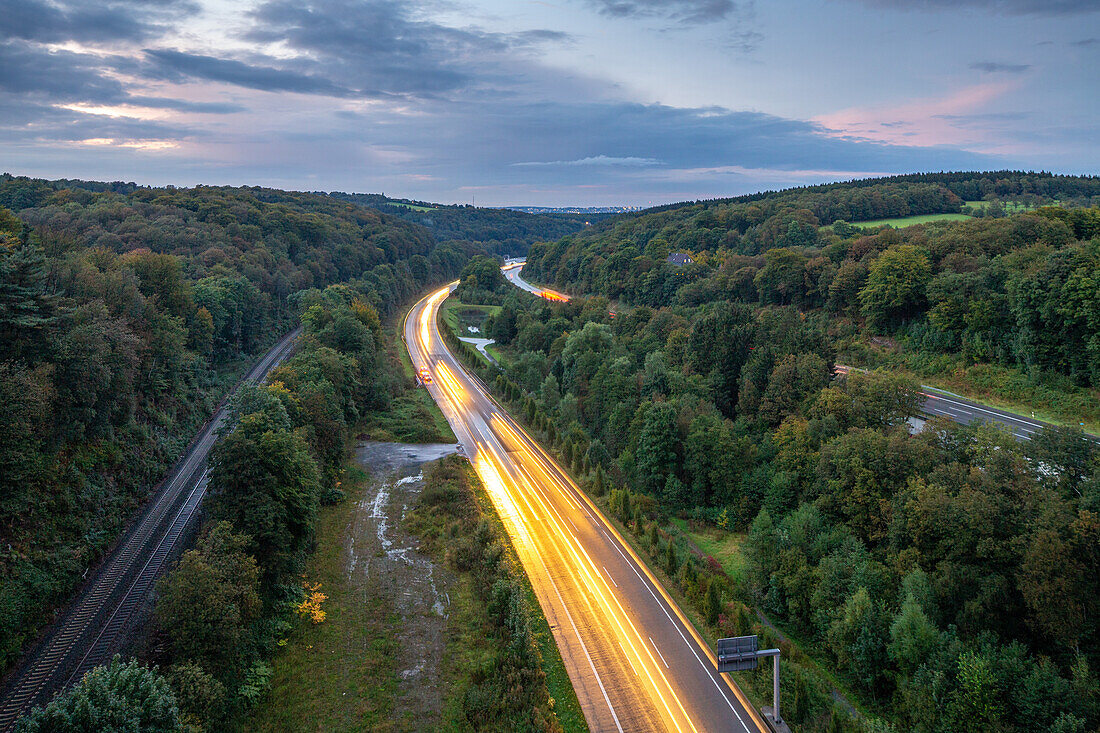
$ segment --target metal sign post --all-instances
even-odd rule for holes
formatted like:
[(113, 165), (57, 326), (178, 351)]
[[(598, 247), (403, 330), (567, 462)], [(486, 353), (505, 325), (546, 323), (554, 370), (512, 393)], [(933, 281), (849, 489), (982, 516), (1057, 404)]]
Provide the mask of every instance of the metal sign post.
[(775, 649), (759, 650), (757, 635), (718, 639), (717, 645), (718, 673), (756, 669), (760, 658), (773, 657), (773, 720), (778, 726), (783, 724), (780, 713), (780, 690), (779, 661), (781, 650)]

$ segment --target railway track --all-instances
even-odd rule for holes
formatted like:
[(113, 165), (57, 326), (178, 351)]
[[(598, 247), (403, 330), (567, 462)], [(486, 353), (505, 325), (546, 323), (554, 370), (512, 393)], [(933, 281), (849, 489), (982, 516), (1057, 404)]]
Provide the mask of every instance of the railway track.
[[(146, 507), (140, 517), (55, 624), (53, 630), (27, 657), (9, 681), (0, 698), (0, 733), (10, 732), (19, 717), (36, 705), (45, 704), (53, 695), (78, 681), (88, 670), (107, 661), (118, 649), (158, 578), (178, 549), (180, 540), (195, 518), (209, 482), (209, 470), (206, 466), (207, 456), (226, 417), (225, 405), (217, 410), (181, 459), (175, 465), (155, 497)], [(261, 358), (232, 393), (246, 382), (263, 380), (271, 370), (290, 354), (301, 328), (287, 335)]]

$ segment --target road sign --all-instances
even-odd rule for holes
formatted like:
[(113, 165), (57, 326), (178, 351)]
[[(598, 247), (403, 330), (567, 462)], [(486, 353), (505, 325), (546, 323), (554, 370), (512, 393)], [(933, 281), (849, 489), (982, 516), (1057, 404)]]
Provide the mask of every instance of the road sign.
[(757, 652), (758, 648), (758, 640), (756, 635), (719, 639), (717, 643), (718, 671), (721, 673), (756, 669), (758, 662)]
[(779, 666), (780, 649), (758, 649), (758, 636), (753, 635), (718, 639), (716, 652), (719, 673), (757, 669), (758, 659), (769, 656), (773, 658), (773, 722), (783, 725), (779, 710), (780, 689)]

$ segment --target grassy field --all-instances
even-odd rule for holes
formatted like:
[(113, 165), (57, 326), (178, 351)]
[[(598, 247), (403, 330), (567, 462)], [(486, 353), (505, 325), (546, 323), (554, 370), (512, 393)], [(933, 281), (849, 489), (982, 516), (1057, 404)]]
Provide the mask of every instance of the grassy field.
[(441, 307), (441, 311), (444, 322), (460, 337), (483, 336), (483, 334), (473, 334), (467, 330), (467, 326), (475, 326), (480, 328), (489, 315), (494, 315), (500, 311), (500, 306), (486, 305), (471, 305), (463, 303), (456, 298), (450, 296)]
[[(471, 333), (466, 327), (475, 326), (482, 328), (483, 321), (490, 315), (494, 315), (500, 310), (500, 306), (486, 305), (471, 305), (463, 303), (451, 296), (443, 304), (440, 311), (444, 324), (451, 329), (454, 334), (462, 338), (477, 337), (485, 337), (483, 333)], [(504, 363), (501, 351), (498, 345), (493, 344), (485, 348), (498, 362)], [(475, 349), (479, 359), (486, 363), (490, 363), (483, 353)]]
[(393, 206), (403, 207), (418, 212), (428, 212), (435, 211), (437, 207), (429, 207), (411, 204), (407, 203), (390, 201), (386, 204)]
[[(1017, 202), (1005, 201), (1003, 204), (1007, 214), (1014, 214), (1032, 210), (1037, 207)], [(978, 200), (974, 201), (964, 201), (964, 205), (969, 206), (975, 209), (984, 209), (991, 203), (987, 201)]]
[(964, 214), (950, 213), (934, 214), (879, 219), (860, 222), (852, 222), (852, 226), (864, 229), (876, 228), (887, 225), (896, 228), (901, 228), (938, 221), (959, 221), (968, 220), (973, 218)]
[(716, 558), (734, 582), (740, 584), (746, 580), (746, 561), (740, 547), (745, 539), (744, 533), (728, 532), (715, 527), (707, 527), (699, 529), (691, 529), (685, 519), (673, 518), (672, 523), (691, 539), (702, 552)]
[(407, 390), (391, 401), (390, 408), (386, 411), (373, 414), (362, 423), (357, 434), (362, 439), (390, 442), (417, 443), (453, 443), (457, 441), (446, 420), (426, 390), (420, 387), (414, 387)]
[[(364, 439), (392, 442), (427, 443), (453, 443), (458, 441), (445, 418), (427, 391), (421, 387), (410, 388), (393, 400), (389, 410), (371, 415), (359, 427), (359, 436)], [(403, 320), (399, 319), (393, 327), (394, 335), (393, 343), (396, 354), (390, 355), (400, 361), (403, 378), (412, 384), (415, 373), (407, 350), (402, 341)]]
[(347, 497), (342, 503), (322, 509), (317, 524), (317, 549), (308, 562), (304, 575), (312, 582), (320, 582), (329, 599), (323, 604), (328, 618), (320, 625), (300, 623), (276, 658), (272, 689), (242, 729), (259, 733), (309, 729), (321, 731), (367, 731), (397, 729), (395, 704), (398, 688), (397, 644), (393, 630), (400, 621), (390, 604), (350, 578), (345, 567), (345, 542), (356, 508), (368, 480), (363, 470), (351, 467), (343, 484)]

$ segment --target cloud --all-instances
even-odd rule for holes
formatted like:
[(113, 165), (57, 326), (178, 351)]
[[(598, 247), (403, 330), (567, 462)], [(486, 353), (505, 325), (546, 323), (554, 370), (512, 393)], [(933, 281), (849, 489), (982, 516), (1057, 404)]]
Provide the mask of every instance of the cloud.
[(1071, 43), (1071, 45), (1079, 47), (1089, 47), (1094, 46), (1100, 44), (1100, 38), (1090, 37), (1091, 38), (1082, 39)]
[(977, 62), (970, 64), (970, 68), (976, 70), (991, 73), (998, 73), (1021, 74), (1032, 67), (1028, 64), (1016, 64), (987, 61), (985, 62)]
[(375, 90), (379, 93), (421, 96), (431, 96), (476, 88), (509, 85), (518, 75), (516, 67), (522, 60), (521, 54), (541, 44), (570, 42), (569, 35), (555, 30), (533, 29), (510, 33), (487, 32), (473, 28), (454, 28), (413, 16), (409, 4), (384, 0), (362, 2), (355, 0), (266, 0), (251, 13), (252, 27), (243, 35), (246, 41), (280, 45), (298, 55), (285, 63), (333, 79), (338, 85), (357, 90)]
[(105, 60), (97, 56), (67, 51), (49, 51), (38, 45), (21, 41), (12, 41), (0, 45), (0, 92), (23, 95), (30, 99), (70, 101), (116, 102), (127, 96), (121, 82), (104, 74)]
[(1041, 15), (1054, 16), (1090, 13), (1100, 10), (1100, 5), (1094, 0), (860, 0), (864, 4), (898, 10), (949, 10), (954, 11), (965, 9), (996, 12), (1008, 15)]
[(622, 18), (629, 17), (648, 17), (657, 16), (669, 18), (687, 24), (697, 24), (715, 22), (726, 18), (738, 10), (738, 5), (732, 0), (588, 0), (599, 12), (605, 15)]
[(174, 22), (197, 11), (197, 5), (189, 0), (159, 0), (155, 2), (143, 2), (139, 0), (63, 0), (56, 2), (45, 2), (41, 0), (0, 0), (0, 39), (17, 39), (47, 43), (70, 41), (88, 42), (139, 41), (161, 34)]
[(609, 166), (646, 167), (659, 165), (660, 161), (654, 158), (646, 158), (630, 156), (622, 157), (614, 157), (603, 155), (598, 155), (578, 159), (562, 161), (541, 161), (521, 162), (510, 164), (516, 166)]
[(971, 120), (984, 113), (984, 108), (1016, 87), (1017, 82), (1001, 81), (971, 85), (940, 96), (913, 100), (896, 106), (877, 106), (855, 107), (819, 116), (814, 118), (830, 135), (849, 139), (918, 146), (978, 146), (985, 141), (984, 131), (972, 125), (959, 125), (954, 122), (962, 117)]
[(146, 49), (144, 53), (154, 66), (153, 73), (166, 80), (179, 81), (190, 78), (231, 84), (247, 88), (271, 92), (290, 92), (345, 97), (355, 94), (352, 90), (337, 85), (327, 79), (269, 66), (251, 65), (239, 60), (215, 57), (165, 49)]
[(138, 96), (127, 96), (126, 104), (134, 106), (155, 109), (163, 109), (194, 113), (226, 115), (245, 111), (248, 109), (243, 105), (234, 103), (208, 102), (175, 99), (158, 97)]

